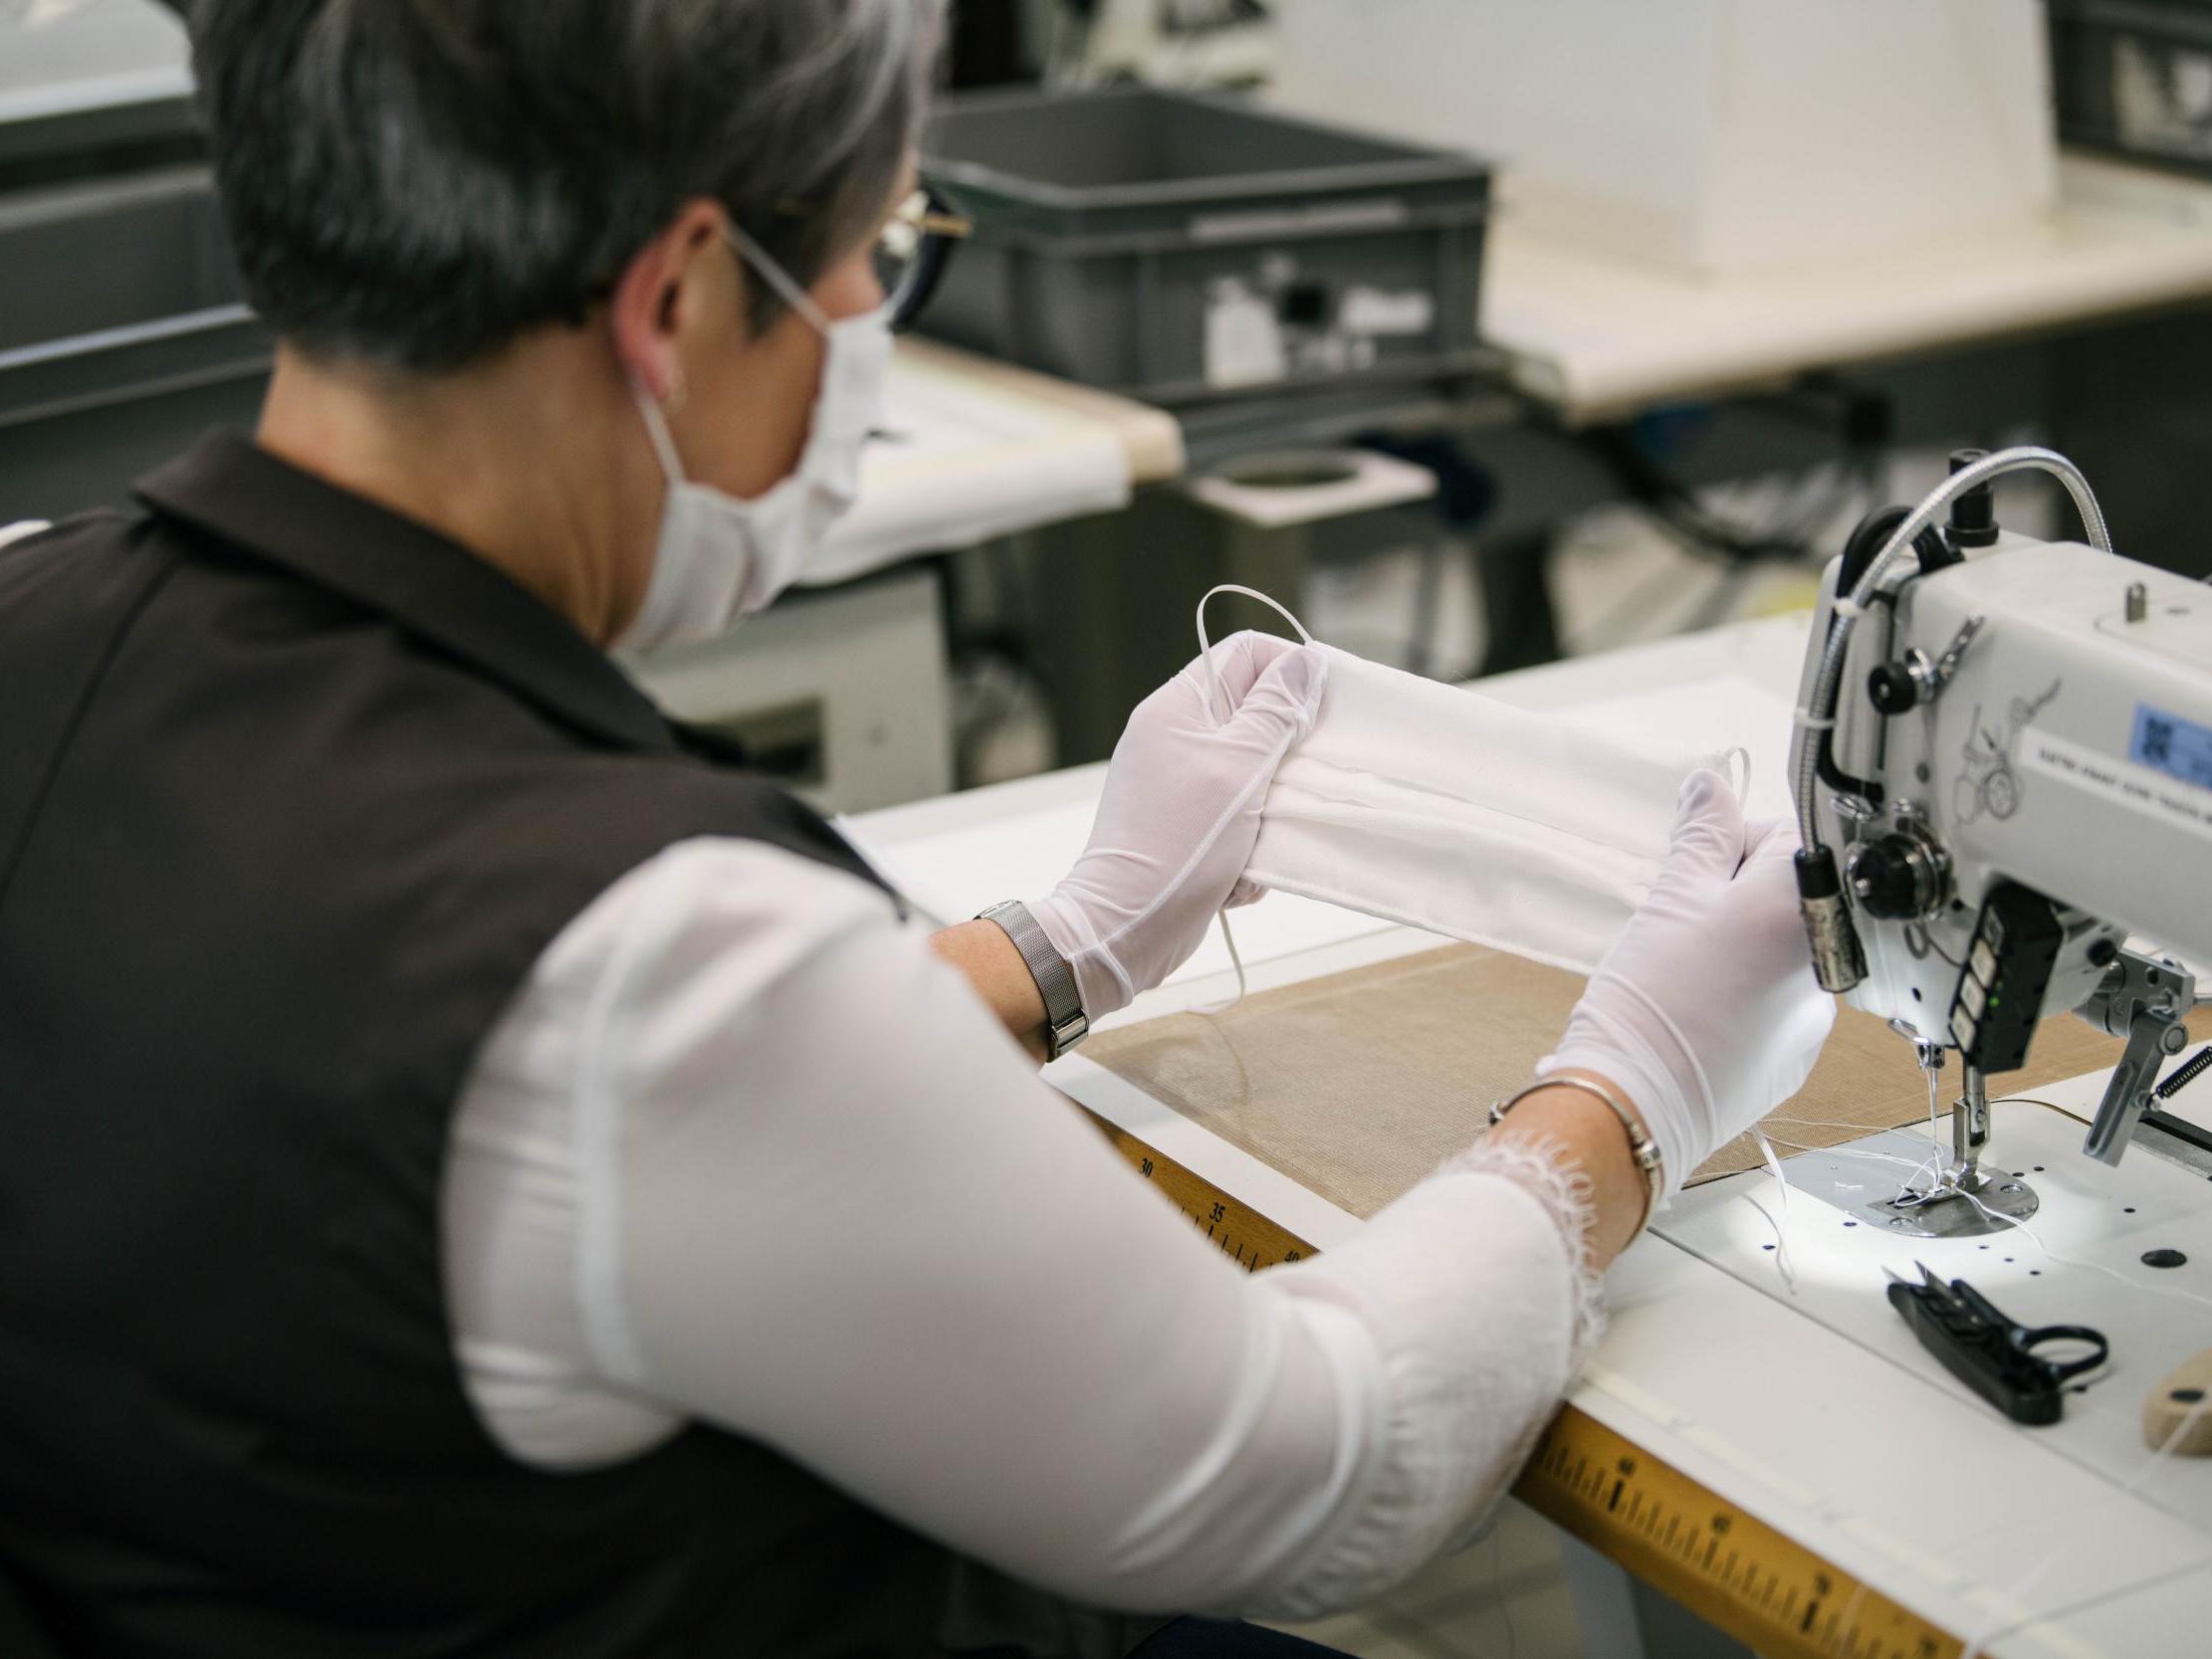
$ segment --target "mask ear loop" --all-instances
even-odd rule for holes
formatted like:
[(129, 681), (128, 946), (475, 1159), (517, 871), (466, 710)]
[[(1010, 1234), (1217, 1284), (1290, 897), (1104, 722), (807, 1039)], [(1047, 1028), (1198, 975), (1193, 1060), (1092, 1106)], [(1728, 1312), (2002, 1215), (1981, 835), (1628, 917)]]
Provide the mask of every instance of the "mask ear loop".
[(672, 487), (684, 483), (686, 477), (664, 411), (640, 382), (633, 381), (633, 391), (645, 429), (667, 481)]
[(1206, 609), (1211, 600), (1221, 594), (1236, 594), (1258, 601), (1273, 610), (1286, 621), (1305, 645), (1316, 643), (1302, 622), (1284, 605), (1269, 595), (1249, 587), (1236, 584), (1220, 584), (1208, 591), (1197, 604), (1196, 615), (1197, 636), (1208, 689), (1208, 706), (1218, 724), (1225, 724), (1231, 712), (1223, 706), (1207, 626)]
[(818, 331), (826, 336), (831, 330), (831, 321), (810, 295), (787, 273), (744, 227), (732, 221), (725, 226), (726, 237), (743, 259), (786, 305), (796, 311)]
[[(1223, 704), (1206, 620), (1207, 604), (1214, 598), (1223, 593), (1242, 595), (1270, 607), (1288, 623), (1305, 646), (1315, 643), (1302, 622), (1284, 605), (1266, 593), (1238, 584), (1220, 584), (1205, 593), (1196, 607), (1196, 629), (1207, 685), (1207, 705), (1218, 725), (1225, 724), (1232, 714)], [(1236, 989), (1233, 997), (1196, 1009), (1202, 1014), (1216, 1015), (1229, 1011), (1244, 999), (1248, 988), (1247, 974), (1230, 926), (1227, 910), (1223, 908), (1217, 915), (1221, 936), (1235, 972)]]

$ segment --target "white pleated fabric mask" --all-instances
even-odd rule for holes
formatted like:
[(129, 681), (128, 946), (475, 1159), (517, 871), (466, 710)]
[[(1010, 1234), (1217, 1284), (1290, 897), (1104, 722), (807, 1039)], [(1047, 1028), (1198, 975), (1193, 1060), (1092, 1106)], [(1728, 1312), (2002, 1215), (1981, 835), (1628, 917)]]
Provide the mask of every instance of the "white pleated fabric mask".
[(1730, 754), (1656, 754), (1634, 750), (1553, 715), (1534, 713), (1320, 645), (1329, 658), (1327, 687), (1313, 729), (1282, 760), (1264, 804), (1247, 881), (1586, 973), (1595, 967), (1645, 897), (1667, 853), (1683, 780), (1696, 768), (1730, 769)]
[(742, 258), (825, 338), (826, 350), (808, 436), (796, 469), (763, 495), (748, 502), (686, 478), (662, 409), (639, 387), (638, 408), (669, 484), (645, 600), (617, 644), (642, 649), (713, 637), (767, 606), (798, 577), (807, 560), (858, 497), (862, 452), (880, 420), (893, 344), (886, 308), (833, 321), (741, 228), (727, 232)]

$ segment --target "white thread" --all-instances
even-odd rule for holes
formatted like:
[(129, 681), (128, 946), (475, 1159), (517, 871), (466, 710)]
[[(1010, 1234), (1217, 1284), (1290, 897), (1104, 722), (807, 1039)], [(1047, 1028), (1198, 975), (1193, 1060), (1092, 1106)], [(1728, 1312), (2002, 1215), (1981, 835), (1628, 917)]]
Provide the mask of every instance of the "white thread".
[[(1938, 1127), (1939, 1111), (1939, 1095), (1938, 1074), (1931, 1063), (1925, 1070), (1928, 1093), (1928, 1115), (1929, 1137), (1931, 1145), (1937, 1148), (1931, 1161), (1929, 1183), (1931, 1191), (1940, 1176), (1940, 1169), (1932, 1166), (1940, 1158), (1941, 1140)], [(1940, 1057), (1934, 1054), (1930, 1060)]]
[[(2058, 1263), (2100, 1273), (2125, 1287), (2192, 1303), (2212, 1309), (2212, 1298), (2149, 1279), (2131, 1279), (2117, 1271), (2099, 1263), (2078, 1260), (2061, 1255), (2044, 1242), (2024, 1221), (1989, 1210), (1970, 1194), (1964, 1194), (1990, 1217), (2003, 1221), (2029, 1238), (2048, 1259)], [(1990, 1105), (2029, 1104), (2057, 1112), (2049, 1103), (2032, 1097), (2001, 1097)]]
[(1962, 1191), (1958, 1193), (1990, 1219), (2002, 1221), (2028, 1238), (2052, 1262), (2101, 1274), (2129, 1289), (2185, 1301), (2212, 1309), (2212, 1299), (2168, 1285), (2133, 1279), (2106, 1265), (2065, 1256), (2052, 1249), (2025, 1221), (1993, 1210), (1971, 1192)]
[[(1928, 1138), (1936, 1149), (1931, 1157), (1917, 1162), (1891, 1154), (1840, 1145), (1818, 1146), (1777, 1138), (1779, 1143), (1801, 1151), (1831, 1152), (1906, 1165), (1914, 1170), (1914, 1177), (1902, 1184), (1899, 1196), (1918, 1191), (1913, 1182), (1925, 1171), (1931, 1192), (1940, 1173), (1941, 1140), (1937, 1127), (1938, 1103), (1936, 1073), (1927, 1071), (1929, 1098)], [(1775, 1115), (1766, 1120), (1765, 1124), (1784, 1124), (1793, 1127), (1843, 1129), (1867, 1134), (1867, 1126), (1833, 1121), (1813, 1120)], [(1764, 1141), (1763, 1124), (1757, 1132)]]
[(1500, 1612), (1506, 1632), (1506, 1659), (1517, 1659), (1518, 1649), (1517, 1631), (1512, 1616), (1509, 1597), (1503, 1583), (1503, 1528), (1492, 1526), (1491, 1599)]
[[(2024, 1221), (1991, 1209), (1971, 1192), (1960, 1191), (1956, 1194), (1975, 1206), (1986, 1217), (2022, 1233), (2050, 1262), (2100, 1274), (2129, 1289), (2212, 1308), (2212, 1298), (2145, 1278), (2132, 1278), (2103, 1264), (2066, 1256), (2053, 1249)], [(1912, 1166), (1916, 1171), (1928, 1167), (1897, 1155), (1847, 1145), (1820, 1147), (1805, 1146), (1783, 1140), (1779, 1143), (1821, 1153)], [(2006, 1097), (1990, 1104), (2046, 1104), (2028, 1097)], [(1793, 1120), (1817, 1128), (1820, 1121)]]
[[(2041, 1616), (2019, 1600), (2021, 1593), (2071, 1548), (2064, 1542), (2035, 1562), (1994, 1599), (2011, 1605), (2009, 1610), (2016, 1615), (2012, 1624), (1999, 1627), (2005, 1612), (1994, 1612), (1965, 1646), (1960, 1659), (1980, 1659), (1989, 1641), (2023, 1627)], [(2212, 1405), (2212, 1394), (2193, 1403), (2163, 1441), (2106, 1502), (2108, 1506), (2135, 1495)], [(2212, 1553), (2200, 1557), (2199, 1564), (2212, 1560)]]
[[(1957, 1193), (1988, 1217), (2022, 1233), (2053, 1263), (2101, 1274), (2127, 1288), (2212, 1308), (2212, 1298), (2145, 1278), (2133, 1278), (2102, 1264), (2065, 1256), (2052, 1248), (2024, 1221), (1989, 1208), (1971, 1193), (1962, 1191)], [(1902, 1156), (1850, 1145), (1812, 1146), (1782, 1140), (1779, 1143), (1809, 1151), (1912, 1166), (1916, 1172), (1929, 1167), (1925, 1161), (1916, 1164)], [(1826, 1127), (1864, 1130), (1864, 1126), (1780, 1117), (1769, 1121), (1799, 1127)], [(2001, 1097), (1990, 1105), (2025, 1104), (2057, 1110), (2035, 1097)], [(1937, 1142), (1937, 1158), (1941, 1155), (1940, 1141), (1934, 1126), (1935, 1117), (1931, 1106), (1930, 1140)]]
[[(1768, 1171), (1774, 1178), (1779, 1189), (1779, 1204), (1783, 1221), (1787, 1220), (1790, 1207), (1790, 1188), (1779, 1159), (1763, 1130), (1755, 1125), (1751, 1132), (1761, 1150)], [(1798, 1294), (1797, 1282), (1788, 1242), (1781, 1222), (1768, 1214), (1768, 1220), (1776, 1235), (1776, 1265), (1786, 1288), (1793, 1298)], [(1767, 1211), (1747, 1192), (1745, 1197), (1765, 1216)]]
[[(1829, 1153), (1889, 1163), (1912, 1169), (1913, 1175), (1900, 1184), (1899, 1196), (1920, 1191), (1914, 1183), (1923, 1173), (1933, 1180), (1939, 1157), (1916, 1161), (1895, 1154), (1836, 1145), (1825, 1146), (1796, 1142), (1777, 1137), (1773, 1142), (1800, 1152)], [(1839, 1125), (1833, 1127), (1856, 1128), (1860, 1126)]]
[(1793, 721), (1796, 727), (1802, 730), (1832, 730), (1837, 723), (1834, 717), (1817, 717), (1805, 708), (1793, 709)]
[[(1746, 1203), (1761, 1215), (1775, 1235), (1775, 1261), (1778, 1272), (1791, 1296), (1796, 1297), (1797, 1291), (1794, 1270), (1788, 1261), (1788, 1244), (1781, 1224), (1756, 1196), (1747, 1191), (1741, 1195)], [(1787, 1201), (1785, 1197), (1783, 1210), (1787, 1213)]]

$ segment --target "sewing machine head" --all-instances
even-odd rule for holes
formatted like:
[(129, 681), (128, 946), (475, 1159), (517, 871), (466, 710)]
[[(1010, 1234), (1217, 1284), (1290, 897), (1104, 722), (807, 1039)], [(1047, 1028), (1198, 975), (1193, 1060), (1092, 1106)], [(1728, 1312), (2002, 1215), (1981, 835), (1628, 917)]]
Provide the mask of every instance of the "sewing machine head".
[(1801, 690), (1792, 774), (1803, 842), (1798, 877), (1821, 982), (1893, 1025), (1930, 1069), (1955, 1050), (1965, 1082), (1953, 1119), (1954, 1162), (1917, 1204), (1915, 1232), (1980, 1232), (2034, 1211), (2035, 1193), (2017, 1180), (1992, 1183), (1980, 1166), (1989, 1140), (1986, 1076), (2020, 1068), (2042, 1017), (2070, 1010), (2129, 1043), (2085, 1149), (2116, 1164), (2141, 1118), (2164, 1057), (2182, 1047), (2195, 982), (2168, 951), (2212, 959), (2212, 588), (2078, 542), (2045, 543), (2001, 531), (1993, 519), (1988, 479), (2033, 468), (2061, 477), (2099, 541), (2103, 521), (2078, 472), (2046, 450), (1962, 457), (1951, 481), (1919, 506), (1871, 516), (1829, 570)]

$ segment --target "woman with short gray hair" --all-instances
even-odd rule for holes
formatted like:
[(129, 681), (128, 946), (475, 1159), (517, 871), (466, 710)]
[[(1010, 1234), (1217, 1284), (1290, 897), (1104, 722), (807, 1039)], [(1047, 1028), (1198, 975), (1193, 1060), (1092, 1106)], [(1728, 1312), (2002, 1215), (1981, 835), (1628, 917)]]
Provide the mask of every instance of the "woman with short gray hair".
[(1496, 1129), (1330, 1256), (1247, 1278), (1188, 1228), (1033, 1074), (1185, 959), (1241, 883), (1267, 782), (1325, 694), (1323, 653), (1242, 634), (1148, 699), (1117, 747), (1090, 847), (1060, 887), (925, 938), (831, 827), (644, 700), (606, 652), (723, 632), (774, 599), (854, 493), (895, 327), (925, 299), (937, 231), (912, 169), (940, 18), (922, 0), (197, 0), (194, 61), (239, 271), (282, 345), (257, 433), (215, 436), (139, 483), (128, 508), (80, 517), (0, 549), (0, 1632), (19, 1650), (133, 1655), (1254, 1655), (1313, 1650), (1255, 1627), (1177, 1614), (1307, 1616), (1378, 1594), (1468, 1531), (1502, 1493), (1596, 1329), (1595, 1274), (1701, 1153), (1789, 1092), (1824, 1028), (1781, 860), (1708, 773), (1687, 790), (1674, 860), (1576, 1016), (1566, 1058)]

